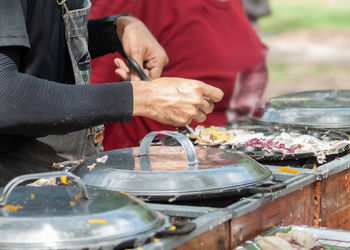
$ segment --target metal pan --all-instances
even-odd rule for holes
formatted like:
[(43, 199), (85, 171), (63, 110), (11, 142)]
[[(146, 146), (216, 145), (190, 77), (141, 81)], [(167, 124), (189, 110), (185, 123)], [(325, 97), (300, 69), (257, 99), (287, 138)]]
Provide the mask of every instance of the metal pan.
[[(191, 141), (185, 136), (176, 132), (164, 131), (150, 133), (143, 139), (139, 148), (130, 148), (115, 150), (103, 153), (88, 159), (71, 171), (76, 175), (80, 176), (86, 185), (105, 189), (125, 192), (138, 197), (152, 201), (164, 201), (171, 202), (177, 200), (202, 199), (231, 195), (241, 194), (259, 186), (272, 179), (272, 174), (269, 169), (243, 154), (222, 149), (214, 148), (194, 147)], [(151, 147), (152, 140), (157, 134), (162, 134), (176, 138), (182, 146), (159, 146)], [(283, 188), (284, 184), (277, 183), (273, 187), (260, 186), (260, 192), (269, 192)], [(108, 159), (104, 162), (100, 162), (102, 158)]]
[[(0, 202), (0, 248), (5, 249), (117, 249), (137, 246), (147, 241), (155, 235), (166, 235), (170, 225), (167, 218), (161, 214), (151, 210), (139, 200), (121, 193), (91, 188), (86, 188), (79, 178), (68, 172), (52, 172), (50, 173), (32, 174), (20, 176), (11, 181), (1, 190), (2, 194)], [(67, 176), (72, 183), (76, 183), (80, 186), (49, 186), (33, 187), (17, 185), (25, 181), (41, 178), (57, 177), (62, 175)], [(179, 234), (187, 233), (194, 229), (193, 224), (180, 225), (180, 230), (174, 230)]]
[[(312, 128), (305, 126), (281, 125), (282, 126), (254, 125), (247, 125), (249, 126), (229, 127), (221, 127), (224, 129), (239, 129), (249, 131), (253, 133), (261, 133), (265, 136), (275, 135), (277, 136), (281, 134), (282, 132), (291, 133), (291, 132), (296, 133), (303, 135), (308, 135), (327, 141), (333, 141), (344, 140), (348, 141), (349, 135), (345, 133), (339, 131), (319, 128)], [(228, 149), (235, 151), (241, 152), (260, 162), (286, 161), (291, 160), (315, 159), (314, 163), (318, 164), (316, 157), (315, 152), (296, 153), (283, 153), (276, 151), (269, 151), (261, 147), (255, 147), (243, 145), (237, 145), (233, 148), (232, 145), (214, 145), (211, 147), (216, 147)], [(343, 154), (347, 152), (349, 148), (349, 144), (340, 145), (336, 150), (326, 152), (326, 158), (325, 162), (327, 162), (327, 159), (332, 159)]]
[(262, 124), (282, 124), (299, 125), (319, 128), (338, 129), (345, 129), (350, 130), (350, 90), (321, 90), (317, 91), (311, 91), (294, 93), (278, 96), (270, 99), (261, 105), (253, 115), (252, 119)]

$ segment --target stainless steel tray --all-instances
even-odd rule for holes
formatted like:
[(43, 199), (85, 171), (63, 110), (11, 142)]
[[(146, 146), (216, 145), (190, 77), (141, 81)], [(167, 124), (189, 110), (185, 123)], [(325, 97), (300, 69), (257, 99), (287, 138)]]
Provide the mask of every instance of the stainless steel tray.
[[(335, 229), (322, 228), (307, 226), (303, 226), (292, 225), (288, 226), (284, 226), (273, 228), (260, 236), (270, 236), (274, 235), (279, 232), (287, 232), (293, 229), (306, 232), (311, 235), (318, 238), (326, 250), (329, 249), (335, 250), (340, 249), (350, 249), (350, 231)], [(247, 241), (242, 245), (236, 248), (238, 250), (245, 250), (243, 249), (256, 250), (261, 249), (255, 242), (257, 237), (251, 241)]]
[(294, 93), (278, 96), (270, 99), (266, 102), (257, 110), (253, 116), (253, 120), (265, 124), (281, 124), (304, 125), (321, 128), (341, 128), (350, 129), (350, 90), (321, 90), (319, 91), (311, 91)]

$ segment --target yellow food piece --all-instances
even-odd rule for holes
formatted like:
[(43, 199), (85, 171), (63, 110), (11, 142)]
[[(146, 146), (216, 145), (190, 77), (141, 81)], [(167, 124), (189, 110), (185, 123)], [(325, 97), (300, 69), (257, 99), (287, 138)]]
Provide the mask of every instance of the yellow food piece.
[(167, 230), (171, 231), (175, 231), (177, 229), (176, 226), (172, 225), (174, 226), (172, 226)]
[(76, 205), (77, 204), (73, 201), (70, 201), (70, 206), (72, 207)]
[(89, 219), (89, 223), (92, 224), (107, 224), (107, 220), (101, 219)]
[(17, 205), (5, 204), (4, 207), (8, 212), (18, 211), (18, 209), (23, 209), (23, 206), (19, 205)]
[(96, 165), (96, 163), (94, 163), (86, 167), (90, 170), (88, 171), (92, 171)]
[(78, 195), (74, 196), (74, 198), (76, 201), (80, 201), (81, 199), (81, 194), (79, 193)]
[(72, 183), (68, 180), (67, 176), (61, 176), (60, 178), (60, 182), (67, 185), (70, 185)]
[(154, 238), (153, 237), (152, 242), (159, 242), (161, 240), (158, 238)]
[(292, 167), (288, 166), (283, 166), (285, 167), (282, 167), (278, 169), (277, 170), (277, 171), (282, 172), (286, 172), (296, 174), (298, 174), (298, 170), (296, 169), (289, 169)]
[(30, 196), (30, 197), (32, 200), (35, 199), (35, 194), (31, 193)]

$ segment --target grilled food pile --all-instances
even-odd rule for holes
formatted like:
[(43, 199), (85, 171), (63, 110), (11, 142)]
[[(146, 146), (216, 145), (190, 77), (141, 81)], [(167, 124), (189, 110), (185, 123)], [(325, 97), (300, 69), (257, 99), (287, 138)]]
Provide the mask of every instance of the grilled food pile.
[(348, 140), (328, 140), (325, 138), (317, 138), (310, 135), (293, 132), (285, 132), (282, 128), (278, 134), (266, 135), (263, 133), (252, 130), (238, 129), (231, 129), (224, 127), (217, 127), (213, 126), (206, 128), (202, 126), (198, 126), (189, 136), (191, 139), (195, 139), (195, 143), (199, 145), (214, 146), (227, 145), (234, 149), (243, 146), (247, 147), (256, 148), (270, 152), (277, 152), (285, 154), (289, 154), (312, 153), (316, 156), (319, 163), (323, 163), (325, 160), (327, 155), (335, 154), (346, 145), (349, 145), (350, 141)]

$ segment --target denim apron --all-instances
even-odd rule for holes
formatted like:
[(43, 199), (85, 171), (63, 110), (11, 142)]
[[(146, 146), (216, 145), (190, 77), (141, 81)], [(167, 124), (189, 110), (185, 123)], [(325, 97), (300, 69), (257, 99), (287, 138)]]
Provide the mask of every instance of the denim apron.
[[(65, 162), (68, 164), (79, 160), (83, 160), (87, 157), (94, 155), (103, 151), (102, 142), (104, 125), (97, 126), (77, 131), (62, 135), (52, 135), (36, 138), (15, 154), (19, 158), (36, 162), (40, 165), (50, 166), (59, 162)], [(68, 10), (64, 0), (50, 0), (57, 1), (58, 5), (62, 6), (62, 12), (65, 28), (65, 37), (73, 69), (76, 85), (83, 85), (90, 84), (91, 67), (90, 63), (91, 59), (88, 49), (88, 34), (87, 27), (91, 4), (90, 0), (82, 0), (82, 9)]]
[[(62, 12), (65, 28), (65, 37), (73, 69), (75, 81), (75, 85), (83, 85), (90, 84), (91, 68), (91, 58), (88, 49), (88, 34), (87, 27), (91, 6), (90, 0), (82, 0), (82, 9), (72, 10), (68, 10), (64, 0), (57, 0), (57, 3), (62, 6)], [(102, 125), (97, 126), (66, 134), (67, 135), (54, 135), (38, 138), (39, 141), (51, 147), (55, 153), (50, 155), (46, 150), (47, 155), (43, 158), (51, 163), (63, 161), (74, 161), (94, 155), (103, 151), (102, 143), (104, 126)]]
[[(103, 125), (94, 127), (69, 133), (64, 135), (52, 135), (43, 137), (35, 138), (18, 151), (0, 157), (0, 186), (4, 185), (16, 176), (27, 173), (40, 172), (44, 172), (56, 169), (51, 167), (53, 164), (57, 168), (68, 168), (78, 164), (87, 157), (91, 156), (103, 151), (102, 141), (103, 139)], [(74, 73), (75, 80), (75, 84), (80, 85), (89, 84), (91, 71), (90, 62), (90, 55), (88, 51), (88, 39), (87, 25), (91, 4), (89, 0), (82, 1), (82, 8), (80, 9), (69, 11), (65, 4), (65, 0), (58, 0), (57, 4), (61, 3), (63, 12), (62, 13), (65, 26), (65, 33), (67, 45)], [(47, 1), (55, 1), (57, 0), (46, 0)]]

